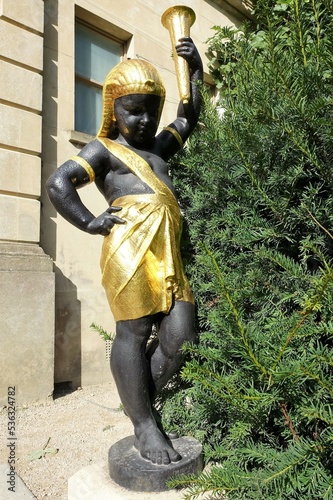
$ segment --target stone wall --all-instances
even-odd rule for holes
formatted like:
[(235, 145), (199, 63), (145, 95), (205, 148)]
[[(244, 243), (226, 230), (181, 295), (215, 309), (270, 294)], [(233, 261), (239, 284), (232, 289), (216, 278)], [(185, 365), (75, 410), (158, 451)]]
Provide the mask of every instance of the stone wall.
[(0, 367), (1, 374), (0, 391), (0, 402), (6, 404), (8, 386), (16, 386), (17, 404), (46, 398), (53, 393), (54, 339), (54, 278), (52, 261), (39, 246), (40, 232), (41, 152), (42, 122), (43, 22), (44, 14), (44, 2), (40, 0), (23, 0), (16, 2), (9, 0), (0, 0), (1, 53), (0, 58), (0, 246)]

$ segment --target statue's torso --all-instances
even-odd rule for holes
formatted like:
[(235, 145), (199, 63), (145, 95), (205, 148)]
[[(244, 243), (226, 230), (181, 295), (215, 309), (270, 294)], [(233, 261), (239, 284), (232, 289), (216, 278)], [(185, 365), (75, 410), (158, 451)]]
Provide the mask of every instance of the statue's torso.
[[(96, 184), (105, 197), (109, 204), (111, 205), (113, 201), (122, 196), (140, 194), (144, 194), (153, 193), (152, 189), (134, 174), (129, 169), (125, 164), (109, 152), (109, 159), (102, 173), (96, 177)], [(174, 194), (175, 190), (168, 172), (168, 165), (158, 154), (157, 147), (147, 150), (139, 150), (131, 146), (130, 149), (143, 158), (157, 176)]]

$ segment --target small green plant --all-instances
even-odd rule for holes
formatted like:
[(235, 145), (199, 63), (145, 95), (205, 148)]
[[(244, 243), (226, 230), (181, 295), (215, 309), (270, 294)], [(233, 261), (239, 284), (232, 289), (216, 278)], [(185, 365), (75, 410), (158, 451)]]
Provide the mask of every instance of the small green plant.
[(115, 334), (110, 332), (108, 332), (102, 327), (93, 322), (90, 326), (90, 328), (99, 334), (104, 341), (109, 341), (112, 343), (115, 337)]
[(31, 461), (37, 460), (43, 458), (48, 454), (57, 454), (59, 450), (56, 448), (52, 448), (48, 447), (49, 441), (50, 443), (51, 438), (49, 437), (47, 441), (41, 449), (35, 450), (28, 453), (28, 460)]

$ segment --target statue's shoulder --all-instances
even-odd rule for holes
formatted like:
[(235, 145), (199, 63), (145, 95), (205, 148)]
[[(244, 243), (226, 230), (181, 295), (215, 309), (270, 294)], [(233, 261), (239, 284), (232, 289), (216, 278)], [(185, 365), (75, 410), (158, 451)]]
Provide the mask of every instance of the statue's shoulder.
[(108, 149), (104, 142), (102, 141), (97, 137), (96, 138), (87, 144), (86, 144), (82, 150), (82, 153), (91, 156), (89, 157), (101, 155), (106, 153), (104, 152)]

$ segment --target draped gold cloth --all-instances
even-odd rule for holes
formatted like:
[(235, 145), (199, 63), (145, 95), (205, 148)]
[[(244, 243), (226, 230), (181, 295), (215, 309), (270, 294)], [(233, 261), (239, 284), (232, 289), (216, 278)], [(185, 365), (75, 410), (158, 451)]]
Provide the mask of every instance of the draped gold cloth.
[(112, 312), (116, 321), (134, 319), (160, 312), (168, 313), (172, 305), (174, 299), (194, 303), (193, 296), (184, 272), (180, 251), (180, 241), (182, 226), (182, 220), (178, 204), (172, 192), (155, 174), (145, 160), (131, 150), (109, 139), (99, 138), (98, 140), (115, 156), (123, 162), (131, 171), (155, 192), (151, 194), (127, 195), (114, 200), (113, 205), (123, 207), (119, 215), (125, 220), (126, 224), (114, 226), (110, 234), (105, 237), (101, 257), (102, 280)]

